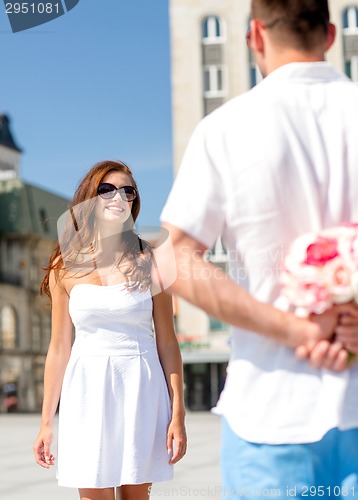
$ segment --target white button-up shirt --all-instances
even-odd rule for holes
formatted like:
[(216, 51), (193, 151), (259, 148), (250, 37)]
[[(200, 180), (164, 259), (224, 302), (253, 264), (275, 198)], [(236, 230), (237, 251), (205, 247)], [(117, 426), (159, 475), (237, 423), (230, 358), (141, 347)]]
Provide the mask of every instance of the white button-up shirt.
[[(292, 63), (277, 69), (252, 90), (230, 101), (203, 119), (196, 129), (190, 141), (177, 177), (161, 218), (184, 231), (211, 248), (220, 234), (223, 238), (228, 252), (231, 277), (258, 299), (265, 302), (278, 303), (280, 292), (279, 274), (284, 256), (290, 243), (300, 234), (339, 224), (345, 221), (358, 221), (358, 87), (326, 62), (313, 63)], [(225, 416), (233, 430), (246, 440), (262, 443), (296, 443), (317, 441), (332, 427), (343, 429), (358, 427), (358, 366), (339, 374), (310, 367), (307, 362), (298, 361), (291, 349), (264, 336), (235, 328), (232, 333), (232, 356), (229, 364), (226, 384), (215, 411)]]

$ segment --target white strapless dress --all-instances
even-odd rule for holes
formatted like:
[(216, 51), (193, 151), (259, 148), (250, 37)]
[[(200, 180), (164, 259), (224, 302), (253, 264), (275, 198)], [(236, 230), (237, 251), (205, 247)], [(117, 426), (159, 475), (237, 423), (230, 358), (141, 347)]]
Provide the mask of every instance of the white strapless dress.
[(101, 488), (170, 480), (173, 474), (173, 466), (168, 464), (169, 458), (166, 443), (166, 432), (170, 417), (170, 399), (163, 371), (160, 363), (152, 330), (152, 300), (150, 292), (128, 291), (124, 284), (109, 286), (100, 286), (88, 284), (78, 284), (73, 287), (70, 296), (70, 314), (76, 330), (76, 337), (64, 378), (60, 404), (58, 441), (57, 476), (59, 485), (77, 488)]

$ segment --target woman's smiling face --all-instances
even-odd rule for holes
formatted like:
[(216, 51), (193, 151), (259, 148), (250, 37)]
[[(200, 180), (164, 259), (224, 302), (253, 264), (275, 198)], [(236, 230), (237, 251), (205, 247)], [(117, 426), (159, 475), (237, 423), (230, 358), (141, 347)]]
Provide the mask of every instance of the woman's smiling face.
[[(129, 202), (122, 199), (120, 192), (116, 191), (113, 198), (105, 199), (97, 196), (96, 208), (95, 211), (97, 222), (115, 222), (122, 225), (130, 216), (133, 202)], [(111, 171), (102, 179), (102, 183), (109, 183), (113, 185), (117, 188), (120, 188), (124, 186), (132, 186), (131, 178), (127, 174), (116, 171)]]

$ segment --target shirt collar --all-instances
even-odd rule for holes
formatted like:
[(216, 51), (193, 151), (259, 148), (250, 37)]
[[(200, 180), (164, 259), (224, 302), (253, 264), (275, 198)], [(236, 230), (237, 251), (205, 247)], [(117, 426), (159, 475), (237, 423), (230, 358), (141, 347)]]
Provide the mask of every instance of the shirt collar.
[(325, 82), (335, 80), (349, 80), (347, 76), (334, 68), (331, 64), (325, 61), (321, 61), (317, 62), (295, 62), (283, 65), (268, 75), (264, 80), (268, 82), (278, 79), (284, 79), (304, 81), (306, 83), (312, 83)]

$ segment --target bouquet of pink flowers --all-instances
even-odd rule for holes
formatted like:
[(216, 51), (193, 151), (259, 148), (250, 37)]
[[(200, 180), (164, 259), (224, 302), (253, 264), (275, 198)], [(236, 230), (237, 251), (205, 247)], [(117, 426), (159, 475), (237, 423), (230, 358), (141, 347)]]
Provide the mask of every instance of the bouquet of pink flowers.
[(281, 274), (281, 282), (283, 286), (282, 293), (289, 303), (297, 308), (296, 313), (304, 315), (311, 313), (321, 314), (334, 304), (340, 304), (355, 300), (358, 304), (358, 224), (345, 224), (341, 226), (321, 230), (317, 233), (307, 233), (297, 238), (292, 244), (284, 262), (284, 268)]

